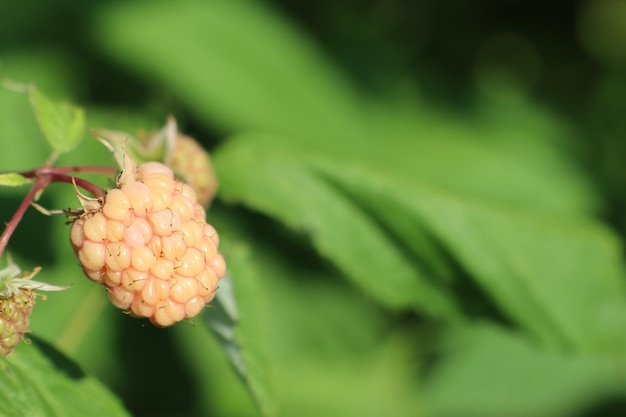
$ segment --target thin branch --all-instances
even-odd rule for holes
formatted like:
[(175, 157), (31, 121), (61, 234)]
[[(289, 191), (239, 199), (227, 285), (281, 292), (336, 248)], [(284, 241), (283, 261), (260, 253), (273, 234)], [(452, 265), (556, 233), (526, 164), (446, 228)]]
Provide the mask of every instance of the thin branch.
[(43, 166), (32, 170), (20, 173), (23, 176), (27, 178), (34, 178), (42, 175), (59, 174), (66, 174), (83, 172), (97, 173), (116, 176), (118, 172), (117, 168), (105, 166), (80, 166), (58, 167)]
[(50, 173), (42, 176), (50, 179), (50, 182), (62, 182), (66, 183), (75, 184), (80, 187), (87, 191), (96, 197), (105, 197), (106, 191), (93, 183), (83, 179), (77, 177), (55, 173)]
[(64, 167), (56, 167), (44, 166), (36, 169), (21, 173), (22, 176), (36, 180), (28, 193), (23, 200), (11, 219), (6, 225), (4, 230), (0, 236), (0, 260), (6, 248), (11, 237), (29, 206), (33, 203), (39, 193), (52, 182), (60, 182), (69, 183), (82, 188), (96, 197), (104, 197), (106, 193), (102, 188), (84, 179), (71, 176), (65, 174), (76, 172), (91, 172), (116, 175), (117, 170), (110, 167), (86, 166)]
[(11, 219), (6, 225), (2, 235), (0, 235), (0, 259), (8, 244), (9, 240), (30, 204), (35, 199), (36, 195), (50, 183), (51, 177), (45, 176), (37, 179), (37, 180), (29, 192), (23, 200)]

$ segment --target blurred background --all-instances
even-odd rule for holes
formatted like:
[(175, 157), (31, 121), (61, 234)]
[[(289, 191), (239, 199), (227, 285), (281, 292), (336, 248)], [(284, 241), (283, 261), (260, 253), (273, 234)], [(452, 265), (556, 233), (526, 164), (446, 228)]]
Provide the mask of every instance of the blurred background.
[[(30, 212), (12, 242), (14, 254), (26, 264), (42, 264), (46, 280), (55, 284), (76, 283), (70, 294), (49, 296), (33, 316), (33, 328), (111, 388), (135, 416), (257, 416), (256, 401), (265, 415), (306, 416), (617, 416), (626, 413), (624, 383), (625, 285), (621, 242), (626, 231), (626, 116), (626, 0), (553, 1), (353, 0), (288, 1), (280, 0), (146, 1), (0, 0), (0, 77), (35, 83), (51, 97), (85, 106), (89, 126), (133, 132), (160, 128), (168, 114), (176, 115), (181, 130), (215, 153), (221, 195), (208, 215), (222, 235), (233, 279), (254, 275), (262, 307), (246, 307), (250, 294), (239, 300), (244, 310), (262, 309), (267, 329), (245, 335), (245, 343), (266, 345), (274, 389), (257, 380), (249, 396), (216, 339), (198, 325), (156, 330), (123, 316), (108, 304), (102, 292), (81, 281), (68, 244), (66, 225)], [(1, 170), (28, 169), (44, 161), (47, 153), (24, 99), (5, 91), (0, 94)], [(98, 144), (87, 141), (61, 164), (109, 163)], [(71, 189), (44, 195), (45, 207), (75, 206)], [(3, 191), (2, 218), (8, 219), (21, 198), (18, 190)], [(36, 230), (47, 250), (34, 257), (30, 246)]]
[[(625, 5), (618, 0), (561, 1), (557, 2), (487, 1), (464, 5), (453, 1), (337, 1), (317, 2), (268, 0), (263, 2), (313, 42), (344, 74), (357, 89), (366, 95), (397, 93), (409, 88), (431, 106), (442, 107), (470, 115), (480, 101), (505, 100), (511, 96), (522, 95), (545, 105), (547, 110), (576, 125), (576, 140), (584, 160), (614, 204), (618, 204), (623, 175), (620, 168), (623, 125), (621, 119), (626, 33), (623, 24)], [(2, 20), (1, 41), (3, 74), (23, 74), (22, 79), (36, 79), (51, 92), (91, 106), (142, 108), (160, 116), (178, 106), (176, 92), (113, 58), (103, 47), (103, 34), (93, 29), (98, 16), (116, 3), (111, 1), (76, 2), (64, 0), (50, 6), (34, 0), (18, 4), (7, 1), (0, 3)], [(193, 118), (187, 117), (189, 128), (201, 131), (202, 138), (210, 144), (219, 139), (219, 134)], [(620, 214), (610, 208), (612, 219), (621, 225)]]
[[(269, 0), (263, 2), (314, 43), (363, 95), (378, 95), (410, 89), (431, 106), (447, 108), (468, 115), (484, 100), (506, 100), (508, 96), (523, 95), (543, 104), (551, 111), (577, 126), (576, 139), (585, 150), (585, 160), (613, 191), (618, 189), (620, 180), (620, 150), (622, 79), (626, 63), (624, 17), (626, 11), (622, 0), (604, 0), (555, 2), (487, 1), (464, 5), (451, 1), (330, 1), (313, 4), (308, 2)], [(65, 0), (49, 6), (35, 0), (18, 4), (6, 1), (0, 3), (2, 20), (1, 38), (3, 74), (22, 73), (24, 79), (36, 79), (52, 93), (69, 97), (86, 105), (112, 107), (121, 106), (145, 109), (159, 115), (176, 106), (176, 93), (112, 57), (103, 47), (103, 34), (93, 28), (98, 15), (116, 3), (111, 1), (76, 2)], [(191, 128), (201, 130), (206, 141), (218, 140), (219, 135), (190, 117)], [(144, 28), (167, 33), (167, 28)]]

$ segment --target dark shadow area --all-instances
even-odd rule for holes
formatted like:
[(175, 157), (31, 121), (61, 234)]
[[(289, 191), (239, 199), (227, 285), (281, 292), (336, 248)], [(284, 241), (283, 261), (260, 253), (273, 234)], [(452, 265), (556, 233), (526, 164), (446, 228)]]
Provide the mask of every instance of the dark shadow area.
[(581, 49), (576, 30), (576, 20), (583, 1), (532, 2), (516, 1), (499, 2), (487, 1), (462, 3), (452, 0), (426, 0), (418, 1), (396, 0), (356, 0), (309, 2), (304, 1), (270, 0), (282, 11), (313, 35), (329, 55), (340, 64), (361, 87), (371, 90), (384, 90), (408, 79), (420, 82), (420, 92), (428, 95), (428, 101), (458, 108), (467, 108), (472, 102), (474, 68), (477, 54), (489, 40), (501, 33), (518, 33), (532, 42), (544, 63), (542, 79), (537, 86), (538, 93), (547, 100), (570, 111), (586, 113), (586, 101), (579, 96), (591, 94), (600, 68)]
[(307, 271), (325, 269), (337, 270), (329, 260), (324, 258), (312, 247), (310, 238), (306, 229), (294, 231), (278, 221), (256, 211), (248, 209), (242, 206), (232, 206), (216, 200), (208, 212), (207, 219), (209, 223), (213, 222), (212, 216), (217, 216), (217, 222), (227, 221), (222, 217), (227, 216), (229, 222), (236, 221), (237, 229), (241, 229), (246, 237), (254, 237), (255, 245), (269, 250), (280, 251), (282, 260), (291, 267)]
[(119, 329), (117, 335), (116, 350), (111, 354), (119, 360), (119, 367), (124, 370), (125, 379), (113, 388), (130, 412), (136, 417), (167, 417), (189, 415), (193, 415), (199, 393), (192, 377), (187, 370), (174, 346), (171, 329), (158, 328), (145, 321), (128, 318), (119, 321)]
[(622, 398), (615, 398), (611, 399), (608, 399), (592, 407), (586, 412), (580, 415), (580, 417), (621, 417), (626, 416), (626, 400)]
[[(63, 218), (50, 217), (46, 216), (32, 208), (29, 208), (20, 222), (10, 240), (7, 250), (9, 252), (23, 258), (34, 258), (33, 263), (43, 267), (51, 265), (55, 262), (51, 249), (55, 243), (52, 237), (52, 221), (57, 221), (64, 222)], [(4, 223), (10, 220), (19, 206), (23, 198), (28, 192), (27, 188), (24, 188), (23, 196), (3, 196), (0, 206), (0, 219), (2, 219), (2, 228), (4, 231)], [(38, 203), (45, 207), (52, 207), (53, 205), (50, 200), (44, 194)], [(68, 243), (69, 241), (69, 230), (68, 232)]]
[(73, 379), (80, 379), (86, 377), (86, 375), (82, 369), (74, 362), (47, 342), (31, 334), (27, 336), (31, 343), (37, 347), (43, 355), (45, 355), (56, 368), (61, 372)]

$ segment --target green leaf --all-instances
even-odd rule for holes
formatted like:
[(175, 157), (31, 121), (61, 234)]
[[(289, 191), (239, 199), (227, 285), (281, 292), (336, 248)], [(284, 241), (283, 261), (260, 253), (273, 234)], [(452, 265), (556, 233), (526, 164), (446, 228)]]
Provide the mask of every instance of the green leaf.
[(266, 141), (259, 137), (243, 137), (238, 140), (233, 140), (216, 155), (214, 161), (220, 179), (224, 197), (233, 201), (241, 200), (253, 207), (280, 219), (293, 228), (311, 236), (313, 243), (321, 254), (334, 261), (356, 284), (388, 306), (395, 308), (419, 307), (437, 316), (455, 318), (458, 313), (450, 296), (440, 286), (421, 274), (420, 266), (399, 249), (385, 232), (379, 228), (379, 224), (343, 193), (306, 168), (301, 161), (273, 146), (268, 146)]
[[(305, 131), (315, 135), (325, 135), (338, 129), (349, 129), (358, 101), (349, 94), (349, 89), (339, 72), (327, 64), (311, 42), (299, 35), (274, 11), (259, 2), (249, 1), (216, 0), (208, 2), (194, 2), (176, 3), (161, 1), (142, 4), (125, 4), (103, 10), (95, 27), (103, 47), (121, 62), (147, 75), (160, 84), (165, 82), (187, 102), (201, 119), (206, 115), (206, 109), (227, 129), (233, 126), (258, 127), (292, 133)], [(168, 27), (168, 32), (153, 30), (158, 27)]]
[(490, 205), (424, 192), (406, 197), (408, 207), (414, 208), (455, 256), (471, 273), (474, 279), (505, 314), (535, 337), (556, 348), (583, 352), (622, 355), (626, 346), (626, 336), (619, 330), (626, 326), (626, 292), (621, 254), (621, 245), (614, 234), (596, 221), (585, 219), (575, 220), (529, 212), (515, 208)]
[(31, 180), (17, 173), (10, 172), (12, 173), (0, 173), (0, 186), (11, 186), (11, 187), (24, 185), (32, 182)]
[[(330, 162), (330, 158), (311, 158), (319, 169), (363, 201), (379, 200), (402, 206), (425, 225), (469, 271), (474, 279), (507, 315), (535, 336), (548, 344), (562, 348), (584, 351), (621, 353), (626, 345), (626, 337), (618, 330), (626, 326), (626, 290), (620, 243), (612, 232), (594, 220), (559, 216), (463, 195), (458, 195), (426, 183), (406, 181), (398, 177), (378, 175), (374, 170), (356, 166), (346, 167), (344, 159)], [(372, 208), (384, 211), (384, 207), (372, 204)]]
[(56, 153), (65, 153), (74, 149), (82, 140), (85, 128), (85, 117), (83, 109), (64, 102), (54, 102), (47, 97), (37, 89), (33, 88), (29, 94), (30, 100), (40, 128), (49, 144)]
[(4, 171), (12, 171), (17, 172), (37, 166), (50, 155), (46, 146), (41, 146), (41, 142), (34, 139), (39, 137), (40, 133), (31, 107), (24, 94), (20, 94), (0, 88), (0, 113), (4, 120), (11, 120), (11, 123), (0, 123), (0, 137), (13, 139), (4, 141), (0, 155), (0, 168)]
[(73, 362), (42, 340), (31, 336), (32, 344), (23, 343), (17, 347), (13, 355), (6, 359), (3, 364), (5, 368), (0, 374), (0, 416), (16, 416), (34, 415), (44, 417), (101, 416), (105, 417), (129, 416), (118, 399), (95, 380), (86, 374)]
[(278, 407), (274, 383), (271, 378), (272, 373), (270, 367), (267, 350), (268, 346), (263, 342), (267, 340), (267, 321), (266, 302), (263, 298), (259, 282), (260, 278), (255, 271), (246, 266), (246, 251), (240, 247), (231, 247), (229, 253), (236, 259), (228, 265), (234, 280), (228, 276), (222, 279), (216, 298), (212, 304), (213, 308), (204, 310), (203, 317), (206, 323), (219, 338), (233, 366), (248, 388), (262, 416), (269, 417), (278, 416)]
[(552, 417), (565, 417), (578, 415), (603, 401), (626, 397), (626, 381), (624, 364), (609, 359), (548, 352), (515, 334), (492, 325), (484, 324), (449, 332), (444, 340), (443, 349), (439, 353), (441, 360), (432, 369), (430, 375), (424, 383), (422, 394), (431, 414), (440, 417), (464, 416), (469, 417), (498, 417), (502, 416), (531, 417), (537, 416)]
[[(218, 204), (211, 209), (210, 216), (220, 235), (220, 245), (228, 260), (238, 300), (241, 331), (247, 325), (247, 339), (241, 338), (241, 347), (252, 352), (266, 346), (272, 347), (264, 356), (270, 359), (271, 367), (265, 368), (279, 391), (280, 415), (317, 416), (321, 415), (354, 416), (379, 416), (387, 412), (395, 416), (418, 416), (419, 402), (414, 400), (416, 384), (413, 366), (406, 365), (415, 358), (414, 348), (409, 341), (415, 339), (412, 333), (390, 335), (389, 324), (398, 320), (340, 278), (337, 272), (322, 260), (308, 258), (304, 267), (300, 248), (294, 248), (297, 238), (272, 221), (258, 217), (245, 219), (242, 211)], [(215, 401), (230, 405), (228, 412), (216, 413), (228, 415), (250, 415), (239, 408), (232, 409), (244, 401), (230, 398), (232, 389), (219, 385)], [(198, 361), (208, 356), (204, 347), (199, 347)], [(243, 280), (251, 281), (253, 276), (257, 285), (243, 284)], [(211, 373), (213, 365), (207, 365), (206, 372)], [(259, 316), (268, 322), (260, 323)]]
[(232, 364), (239, 375), (249, 386), (248, 371), (241, 355), (241, 348), (237, 340), (236, 333), (236, 328), (239, 323), (239, 315), (237, 305), (233, 291), (231, 278), (228, 274), (220, 282), (220, 286), (215, 298), (211, 305), (212, 309), (203, 311), (203, 317), (209, 327), (220, 340)]
[[(626, 339), (620, 329), (625, 327), (626, 303), (619, 244), (610, 232), (593, 220), (543, 212), (457, 192), (417, 179), (406, 178), (388, 169), (343, 155), (337, 156), (311, 148), (296, 147), (289, 140), (278, 136), (251, 135), (232, 140), (215, 155), (215, 162), (222, 185), (222, 195), (232, 201), (240, 201), (284, 221), (293, 228), (309, 234), (320, 253), (332, 260), (358, 284), (386, 305), (398, 307), (414, 307), (454, 318), (454, 299), (446, 285), (417, 273), (416, 258), (407, 257), (406, 248), (384, 234), (380, 222), (387, 223), (397, 238), (407, 240), (416, 233), (403, 235), (386, 213), (387, 207), (403, 207), (404, 211), (392, 211), (408, 221), (414, 219), (413, 228), (425, 227), (470, 272), (471, 276), (502, 311), (531, 334), (552, 347), (579, 351), (620, 353), (626, 345)], [(421, 254), (421, 245), (408, 246), (409, 253)]]

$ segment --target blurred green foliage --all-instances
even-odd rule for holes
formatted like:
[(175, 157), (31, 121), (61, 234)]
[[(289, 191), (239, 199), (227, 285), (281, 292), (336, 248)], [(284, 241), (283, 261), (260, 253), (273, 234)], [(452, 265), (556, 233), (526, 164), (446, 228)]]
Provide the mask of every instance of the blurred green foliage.
[[(559, 2), (353, 1), (201, 0), (12, 2), (0, 0), (0, 77), (34, 84), (56, 100), (69, 100), (84, 107), (87, 127), (132, 131), (157, 129), (171, 112), (184, 132), (198, 138), (212, 153), (220, 183), (219, 198), (207, 215), (220, 234), (238, 305), (234, 351), (245, 369), (237, 376), (220, 341), (207, 330), (204, 318), (159, 330), (122, 315), (107, 302), (104, 292), (83, 278), (68, 242), (68, 226), (30, 211), (11, 241), (10, 250), (23, 268), (43, 265), (39, 280), (74, 287), (38, 303), (32, 318), (33, 332), (71, 358), (115, 393), (134, 416), (456, 416), (618, 416), (626, 411), (626, 274), (622, 242), (625, 234), (626, 74), (626, 0)], [(25, 96), (0, 88), (0, 171), (26, 170), (42, 164), (51, 153)], [(59, 157), (60, 165), (113, 164), (109, 154), (93, 138), (85, 138), (75, 150)], [(52, 185), (39, 202), (50, 209), (77, 206), (72, 188)], [(15, 368), (35, 366), (50, 348), (39, 342), (17, 349)], [(9, 219), (24, 193), (23, 186), (1, 190), (0, 218)], [(98, 388), (102, 407), (117, 402)], [(40, 366), (54, 379), (49, 363)], [(2, 390), (3, 403), (12, 394)]]

